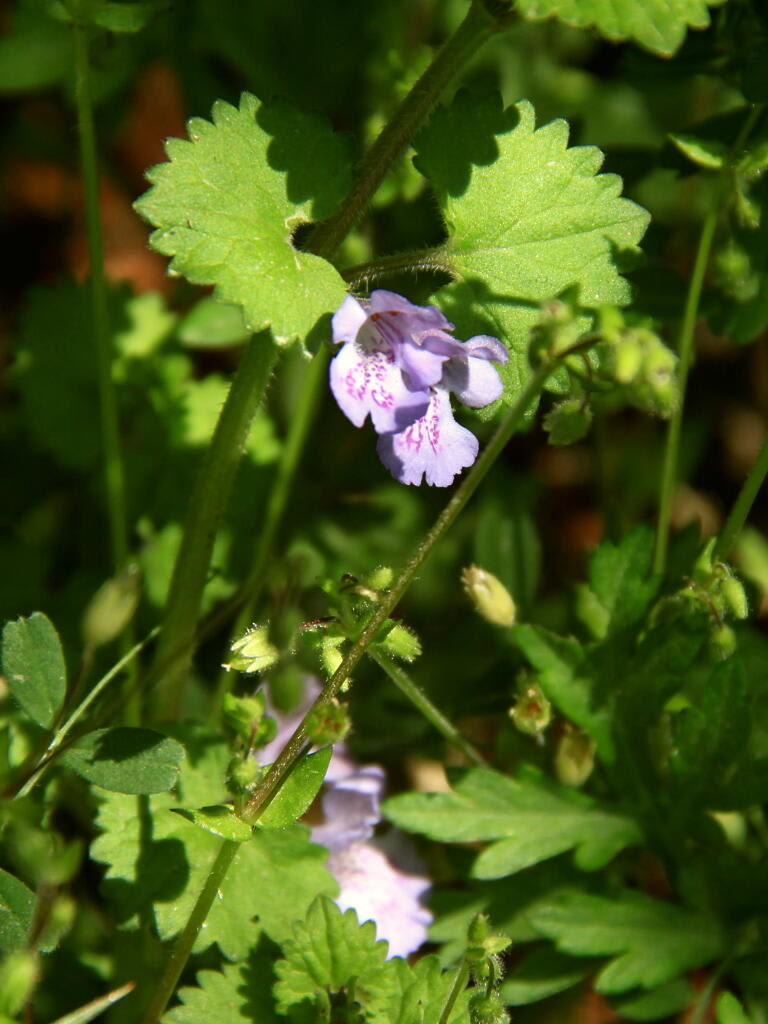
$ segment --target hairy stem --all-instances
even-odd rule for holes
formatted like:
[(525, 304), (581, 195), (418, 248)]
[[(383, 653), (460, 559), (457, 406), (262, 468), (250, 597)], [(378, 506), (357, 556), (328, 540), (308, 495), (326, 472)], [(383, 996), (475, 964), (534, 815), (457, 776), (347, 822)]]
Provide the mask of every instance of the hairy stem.
[(449, 1018), (457, 999), (467, 986), (470, 971), (468, 963), (465, 958), (457, 968), (453, 983), (438, 1021), (438, 1024), (446, 1024)]
[[(416, 574), (436, 544), (448, 530), (468, 502), (515, 431), (520, 425), (530, 405), (539, 394), (546, 380), (558, 364), (552, 362), (537, 368), (513, 407), (509, 411), (475, 464), (454, 493), (429, 532), (382, 600), (358, 638), (351, 646), (340, 666), (327, 683), (313, 707), (318, 707), (330, 702), (337, 694), (376, 636), (380, 628), (408, 589)], [(245, 815), (249, 820), (257, 820), (259, 815), (272, 800), (303, 750), (307, 740), (306, 725), (311, 709), (293, 734), (246, 806)]]
[(665, 569), (669, 535), (671, 506), (677, 477), (681, 431), (688, 374), (693, 356), (694, 329), (698, 318), (698, 309), (705, 275), (722, 202), (734, 157), (742, 147), (762, 110), (761, 106), (753, 106), (740, 132), (723, 163), (702, 228), (688, 290), (678, 342), (679, 402), (670, 420), (663, 459), (655, 549), (653, 563), (653, 573), (663, 573)]
[(173, 717), (178, 713), (183, 691), (183, 684), (192, 656), (193, 644), (203, 591), (208, 575), (216, 534), (226, 508), (232, 484), (253, 417), (263, 398), (278, 352), (268, 331), (251, 337), (240, 362), (189, 500), (181, 544), (175, 563), (155, 658), (155, 666), (162, 666), (165, 682), (158, 708), (159, 715)]
[(343, 270), (341, 275), (353, 289), (391, 274), (405, 272), (441, 272), (454, 277), (455, 271), (446, 249), (440, 247), (431, 249), (400, 253), (387, 256)]
[(441, 95), (486, 40), (504, 27), (507, 15), (495, 16), (481, 0), (474, 0), (464, 20), (398, 107), (362, 161), (354, 187), (337, 214), (317, 227), (310, 239), (310, 250), (330, 258), (362, 214), (395, 160), (423, 123)]
[(367, 654), (387, 675), (416, 708), (447, 741), (462, 753), (473, 764), (480, 767), (487, 767), (487, 761), (448, 718), (433, 704), (424, 692), (409, 676), (403, 669), (387, 656), (369, 648)]
[(183, 931), (174, 942), (169, 957), (153, 998), (143, 1020), (143, 1024), (154, 1024), (159, 1020), (176, 988), (177, 983), (191, 952), (198, 934), (209, 912), (221, 884), (238, 851), (240, 843), (224, 839), (204, 885), (197, 899)]
[(768, 472), (768, 434), (766, 434), (759, 452), (744, 484), (738, 496), (715, 547), (715, 555), (717, 559), (727, 560), (740, 534), (748, 515)]
[(112, 560), (114, 571), (118, 572), (126, 565), (128, 554), (126, 504), (124, 473), (121, 451), (117, 399), (112, 373), (112, 343), (104, 265), (102, 230), (99, 205), (98, 168), (90, 82), (88, 26), (77, 22), (80, 3), (76, 3), (73, 27), (76, 100), (81, 168), (84, 186), (85, 209), (90, 263), (90, 305), (96, 360), (101, 432)]

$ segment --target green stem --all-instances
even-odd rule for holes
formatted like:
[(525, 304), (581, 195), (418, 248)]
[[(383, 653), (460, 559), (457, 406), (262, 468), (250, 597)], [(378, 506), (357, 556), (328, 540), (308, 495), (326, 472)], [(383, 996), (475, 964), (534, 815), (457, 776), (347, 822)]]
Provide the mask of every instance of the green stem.
[[(277, 355), (277, 349), (268, 332), (253, 336), (246, 348), (238, 368), (190, 497), (180, 548), (176, 559), (155, 659), (155, 667), (162, 667), (165, 682), (159, 714), (175, 717), (180, 707), (184, 680), (191, 660), (195, 631), (204, 588), (207, 579), (216, 533), (224, 513), (246, 438), (254, 415), (263, 398)], [(149, 676), (156, 679), (157, 670)]]
[(679, 400), (669, 424), (663, 461), (653, 568), (654, 573), (664, 573), (668, 546), (671, 508), (678, 471), (680, 439), (688, 375), (693, 355), (694, 330), (698, 316), (698, 307), (722, 200), (734, 157), (742, 147), (763, 108), (756, 106), (751, 109), (739, 134), (723, 163), (703, 225), (688, 290), (678, 343), (678, 356)]
[(48, 746), (27, 780), (16, 795), (22, 797), (28, 794), (54, 759), (55, 754), (72, 728), (113, 679), (136, 658), (140, 651), (150, 643), (159, 632), (159, 627), (156, 627), (141, 641), (132, 647), (96, 684), (55, 733)]
[(309, 247), (311, 251), (330, 258), (362, 214), (395, 160), (425, 120), (440, 96), (485, 41), (504, 27), (506, 15), (496, 16), (479, 0), (474, 0), (465, 18), (396, 110), (363, 160), (353, 189), (336, 215), (318, 226), (311, 237)]
[(438, 1021), (438, 1024), (446, 1024), (457, 999), (466, 987), (469, 977), (470, 969), (468, 964), (465, 959), (457, 968), (453, 983)]
[(88, 27), (77, 22), (77, 9), (73, 27), (76, 101), (81, 165), (84, 186), (85, 208), (90, 261), (90, 293), (91, 315), (96, 356), (98, 390), (112, 561), (115, 573), (125, 567), (128, 555), (125, 486), (120, 440), (117, 399), (112, 373), (112, 343), (104, 265), (103, 243), (99, 204), (98, 170), (92, 99), (90, 89), (89, 42)]
[(237, 853), (241, 843), (224, 839), (205, 883), (197, 899), (183, 931), (175, 941), (153, 998), (143, 1020), (143, 1024), (154, 1024), (159, 1020), (176, 988), (177, 983), (191, 952), (197, 937), (229, 868)]
[(392, 274), (406, 272), (441, 272), (455, 278), (456, 273), (445, 248), (440, 247), (431, 249), (399, 253), (383, 257), (341, 271), (343, 277), (354, 290), (367, 283)]
[(766, 434), (759, 452), (733, 507), (715, 547), (715, 557), (720, 560), (727, 560), (739, 536), (756, 497), (768, 472), (768, 434)]
[(417, 709), (447, 741), (459, 750), (473, 764), (480, 767), (487, 767), (487, 761), (448, 718), (434, 705), (420, 687), (410, 678), (406, 672), (389, 657), (369, 648), (367, 654), (387, 675), (398, 687)]
[(435, 545), (447, 531), (468, 502), (515, 431), (520, 425), (529, 407), (558, 363), (554, 361), (537, 368), (513, 407), (508, 412), (474, 466), (456, 490), (427, 535), (381, 602), (358, 638), (351, 646), (342, 663), (325, 686), (311, 710), (297, 728), (248, 803), (245, 814), (249, 820), (257, 820), (259, 815), (274, 797), (303, 750), (307, 740), (306, 722), (315, 708), (331, 702), (377, 635), (378, 631), (400, 600)]

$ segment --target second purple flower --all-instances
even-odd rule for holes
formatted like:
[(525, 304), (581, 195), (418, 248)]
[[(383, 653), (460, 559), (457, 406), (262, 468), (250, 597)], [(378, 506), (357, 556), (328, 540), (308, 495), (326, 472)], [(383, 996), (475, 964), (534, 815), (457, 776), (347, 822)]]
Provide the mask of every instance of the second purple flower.
[(509, 357), (503, 344), (495, 337), (480, 335), (463, 342), (452, 337), (453, 326), (435, 306), (419, 307), (394, 292), (375, 290), (367, 302), (348, 297), (333, 317), (333, 341), (343, 346), (330, 365), (330, 387), (343, 413), (359, 428), (369, 415), (379, 436), (378, 451), (383, 463), (401, 483), (419, 485), (425, 476), (428, 484), (447, 487), (458, 473), (475, 462), (479, 443), (471, 432), (454, 421), (450, 398), (451, 391), (467, 406), (480, 408), (500, 397), (503, 385), (492, 362), (503, 364)]

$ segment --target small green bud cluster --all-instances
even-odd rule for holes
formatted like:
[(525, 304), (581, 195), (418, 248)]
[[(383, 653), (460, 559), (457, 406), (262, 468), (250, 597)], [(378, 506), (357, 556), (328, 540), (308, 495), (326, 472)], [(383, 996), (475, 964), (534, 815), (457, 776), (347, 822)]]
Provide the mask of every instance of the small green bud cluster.
[(584, 331), (583, 321), (580, 322), (574, 298), (569, 292), (549, 302), (542, 308), (539, 321), (532, 330), (529, 348), (529, 358), (532, 366), (536, 366), (548, 362), (570, 351), (576, 344)]
[(607, 308), (600, 314), (600, 332), (603, 339), (600, 349), (601, 363), (601, 374), (619, 385), (626, 400), (643, 411), (668, 419), (677, 407), (679, 396), (677, 377), (677, 357), (652, 330), (646, 327), (626, 326), (618, 310)]
[(749, 613), (748, 599), (743, 585), (728, 564), (713, 560), (716, 539), (712, 537), (697, 560), (691, 578), (677, 596), (703, 608), (711, 615), (712, 628), (709, 638), (710, 649), (719, 660), (727, 660), (736, 650), (736, 635), (726, 619), (745, 620)]
[(351, 726), (347, 707), (334, 698), (328, 702), (314, 705), (307, 716), (306, 725), (308, 738), (317, 746), (324, 746), (337, 743), (345, 738)]
[(554, 761), (555, 774), (561, 784), (574, 788), (579, 788), (587, 781), (593, 770), (595, 758), (595, 744), (590, 738), (573, 726), (567, 725), (557, 744)]
[(238, 697), (228, 693), (224, 695), (222, 706), (222, 715), (225, 723), (246, 745), (250, 749), (266, 745), (275, 737), (277, 728), (275, 720), (265, 714), (265, 699), (263, 693), (259, 692), (249, 696)]
[(477, 913), (470, 923), (468, 930), (468, 945), (465, 955), (465, 959), (470, 968), (472, 979), (476, 987), (470, 999), (469, 1007), (472, 1024), (507, 1024), (508, 1014), (498, 990), (503, 974), (503, 967), (500, 955), (512, 942), (507, 936), (491, 933), (488, 916)]
[(230, 650), (233, 656), (230, 661), (222, 666), (227, 670), (233, 670), (248, 674), (252, 674), (264, 671), (276, 663), (280, 656), (277, 648), (270, 642), (267, 627), (254, 625), (230, 645)]
[(528, 676), (523, 676), (516, 701), (508, 711), (509, 716), (518, 730), (541, 741), (544, 732), (552, 720), (552, 707), (550, 702), (546, 697), (537, 682), (529, 680)]
[(461, 579), (465, 590), (478, 613), (490, 623), (501, 626), (510, 626), (514, 624), (516, 616), (516, 607), (511, 595), (499, 579), (489, 572), (477, 566), (471, 566), (462, 570)]

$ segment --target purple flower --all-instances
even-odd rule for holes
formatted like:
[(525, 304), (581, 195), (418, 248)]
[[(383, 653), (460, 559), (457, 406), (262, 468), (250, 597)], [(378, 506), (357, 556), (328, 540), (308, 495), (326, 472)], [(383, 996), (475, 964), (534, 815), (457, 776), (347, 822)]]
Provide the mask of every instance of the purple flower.
[(343, 346), (330, 365), (330, 386), (343, 413), (359, 428), (369, 415), (379, 438), (378, 452), (387, 469), (403, 484), (420, 484), (425, 475), (428, 484), (448, 487), (458, 472), (474, 463), (479, 446), (475, 436), (454, 421), (449, 394), (453, 391), (462, 403), (477, 409), (499, 398), (503, 385), (491, 362), (506, 363), (508, 355), (499, 339), (481, 335), (462, 343), (449, 333), (454, 327), (435, 306), (417, 307), (396, 293), (377, 289), (364, 304), (349, 295), (332, 319), (333, 340)]

